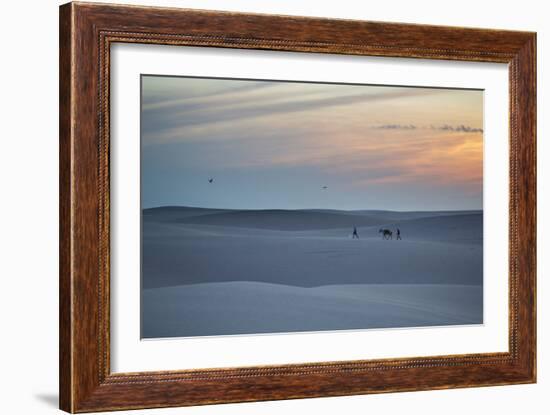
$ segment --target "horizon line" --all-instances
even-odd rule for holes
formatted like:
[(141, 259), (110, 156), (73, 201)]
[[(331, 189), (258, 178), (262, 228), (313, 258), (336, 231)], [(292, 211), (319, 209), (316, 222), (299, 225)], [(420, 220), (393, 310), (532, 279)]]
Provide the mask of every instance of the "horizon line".
[(377, 211), (401, 213), (418, 212), (432, 212), (436, 213), (447, 212), (483, 212), (483, 208), (473, 209), (448, 209), (426, 210), (421, 209), (415, 210), (402, 210), (380, 209), (347, 209), (325, 208), (296, 208), (292, 209), (276, 208), (263, 208), (257, 209), (241, 208), (206, 207), (186, 205), (159, 205), (161, 206), (143, 207), (142, 206), (141, 211), (166, 208), (189, 208), (193, 209), (216, 210), (241, 211), (311, 211), (315, 210), (336, 211), (349, 212), (372, 211)]

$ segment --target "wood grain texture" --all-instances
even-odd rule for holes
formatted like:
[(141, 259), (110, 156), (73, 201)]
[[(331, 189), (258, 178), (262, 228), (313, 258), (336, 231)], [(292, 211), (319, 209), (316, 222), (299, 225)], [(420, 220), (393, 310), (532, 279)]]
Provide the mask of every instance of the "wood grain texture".
[(69, 8), (60, 8), (60, 29), (59, 76), (60, 80), (59, 91), (60, 112), (59, 117), (60, 144), (59, 167), (60, 172), (59, 181), (60, 196), (59, 203), (59, 229), (60, 249), (59, 268), (60, 272), (59, 295), (59, 348), (60, 352), (59, 367), (59, 373), (63, 378), (60, 384), (59, 402), (62, 409), (71, 410), (73, 400), (72, 396), (73, 372), (71, 365), (72, 359), (72, 323), (71, 319), (72, 311), (71, 301), (72, 297), (71, 280), (71, 255), (72, 249), (70, 233), (71, 217), (71, 147), (72, 135), (71, 121), (73, 118), (71, 104), (72, 100), (71, 89), (72, 22)]
[[(535, 288), (536, 250), (536, 38), (535, 33), (324, 19), (80, 3), (70, 3), (60, 8), (60, 408), (69, 412), (81, 412), (327, 396), (535, 382), (536, 377)], [(508, 63), (510, 68), (510, 311), (509, 352), (453, 356), (338, 362), (308, 363), (276, 366), (136, 373), (110, 373), (109, 301), (110, 261), (109, 232), (109, 91), (110, 45), (117, 42), (199, 46), (457, 60)]]

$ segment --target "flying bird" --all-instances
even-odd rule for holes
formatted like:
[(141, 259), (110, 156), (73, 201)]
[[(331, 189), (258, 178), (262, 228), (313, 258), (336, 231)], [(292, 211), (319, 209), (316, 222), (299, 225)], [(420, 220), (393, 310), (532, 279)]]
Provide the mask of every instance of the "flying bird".
[(329, 186), (323, 186), (322, 189), (326, 190), (328, 187)]
[(209, 183), (213, 183), (214, 178), (213, 180), (213, 178), (209, 178), (208, 181)]

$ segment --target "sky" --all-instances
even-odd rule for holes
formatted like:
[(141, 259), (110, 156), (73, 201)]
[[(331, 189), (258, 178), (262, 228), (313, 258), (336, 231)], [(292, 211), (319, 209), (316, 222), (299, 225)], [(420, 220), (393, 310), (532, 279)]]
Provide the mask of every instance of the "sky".
[(348, 210), (381, 209), (405, 211), (412, 210), (465, 210), (482, 208), (483, 158), (483, 91), (450, 89), (202, 78), (151, 76), (141, 77), (141, 182), (142, 208), (162, 206), (188, 206), (235, 209), (339, 209)]

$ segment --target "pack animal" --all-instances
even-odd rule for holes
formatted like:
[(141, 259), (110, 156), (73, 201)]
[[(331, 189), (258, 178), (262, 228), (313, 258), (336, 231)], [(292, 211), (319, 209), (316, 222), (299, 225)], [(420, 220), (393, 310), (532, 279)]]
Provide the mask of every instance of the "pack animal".
[(382, 237), (384, 240), (393, 239), (393, 233), (391, 230), (387, 229), (380, 229), (379, 232), (380, 233), (382, 234)]

